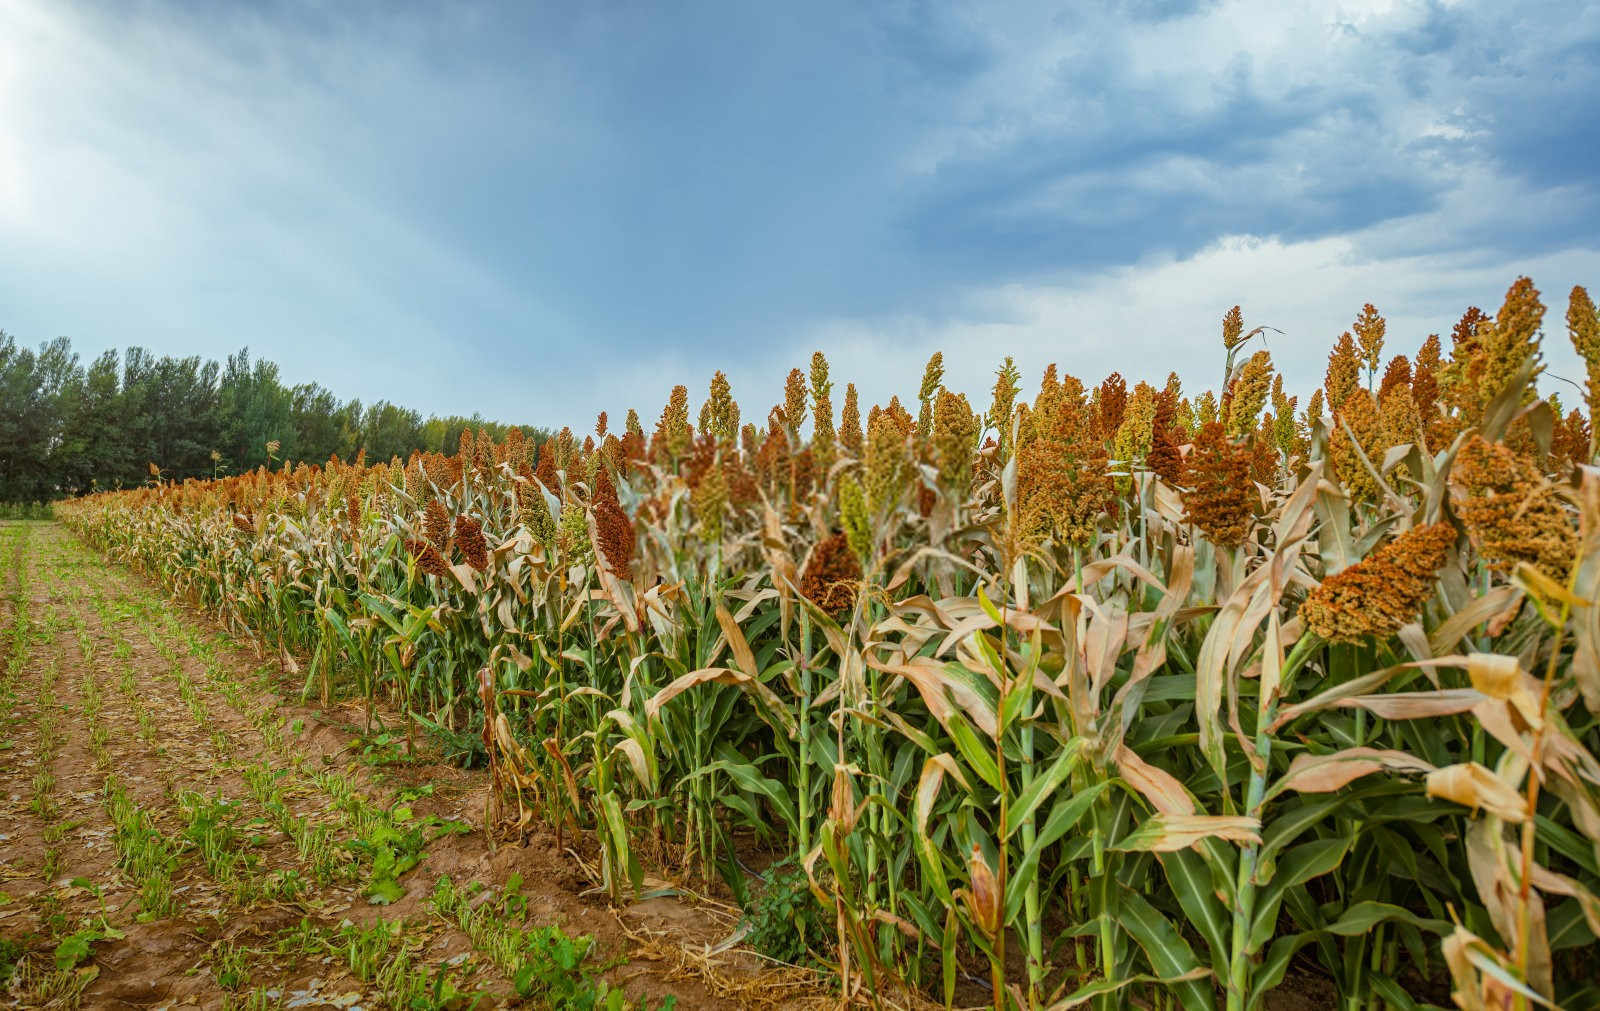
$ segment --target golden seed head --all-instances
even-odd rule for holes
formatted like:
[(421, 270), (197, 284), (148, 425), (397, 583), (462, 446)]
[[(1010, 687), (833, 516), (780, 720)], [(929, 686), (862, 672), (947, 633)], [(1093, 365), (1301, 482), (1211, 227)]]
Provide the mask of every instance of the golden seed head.
[(1574, 286), (1569, 295), (1569, 305), (1566, 318), (1570, 338), (1577, 353), (1588, 364), (1600, 364), (1600, 314), (1584, 286)]
[(1361, 357), (1369, 372), (1376, 372), (1381, 359), (1381, 353), (1386, 331), (1386, 320), (1379, 314), (1372, 303), (1366, 303), (1352, 326)]
[(525, 485), (519, 485), (517, 489), (517, 498), (520, 520), (536, 540), (547, 545), (553, 542), (556, 536), (556, 525), (544, 493), (536, 482)]
[(702, 407), (699, 422), (699, 429), (702, 435), (708, 435), (719, 442), (729, 444), (733, 442), (739, 430), (739, 409), (731, 394), (731, 385), (723, 372), (718, 370), (710, 382), (708, 398)]
[(1576, 285), (1570, 292), (1566, 319), (1571, 343), (1586, 366), (1586, 381), (1585, 388), (1587, 405), (1592, 416), (1600, 405), (1600, 313), (1584, 287)]
[(1360, 386), (1360, 362), (1355, 343), (1348, 331), (1341, 335), (1329, 357), (1324, 386), (1328, 408), (1336, 415), (1345, 401)]
[[(1417, 444), (1422, 441), (1422, 422), (1409, 383), (1398, 383), (1379, 393), (1379, 418), (1382, 444), (1384, 448), (1409, 443)], [(1374, 464), (1381, 464), (1382, 460), (1374, 460)]]
[(691, 493), (691, 504), (704, 541), (714, 544), (721, 540), (724, 527), (724, 516), (729, 500), (729, 489), (725, 473), (722, 467), (714, 465), (707, 469)]
[(1101, 520), (1113, 504), (1114, 485), (1104, 439), (1100, 435), (1098, 412), (1085, 400), (1082, 384), (1069, 375), (1058, 386), (1043, 388), (1029, 417), (1027, 437), (1018, 448), (1017, 486), (1019, 531), (1026, 540), (1050, 538), (1059, 544), (1082, 548), (1092, 545)]
[(996, 370), (996, 379), (992, 392), (992, 401), (986, 423), (997, 431), (1002, 458), (1008, 457), (1011, 451), (1012, 417), (1020, 387), (1020, 373), (1011, 356), (1007, 356), (1000, 368)]
[(900, 417), (888, 410), (879, 413), (870, 426), (865, 461), (865, 489), (869, 504), (874, 513), (881, 516), (897, 505), (911, 478), (913, 465), (906, 430)]
[(812, 357), (810, 373), (813, 421), (812, 448), (820, 471), (825, 474), (834, 461), (836, 437), (831, 396), (833, 385), (830, 380), (827, 360), (821, 351), (816, 351)]
[(806, 403), (807, 399), (806, 378), (799, 368), (795, 368), (789, 373), (785, 386), (785, 398), (783, 408), (783, 416), (787, 424), (798, 432), (806, 417)]
[[(1128, 470), (1144, 466), (1153, 449), (1158, 394), (1154, 387), (1141, 381), (1126, 402), (1119, 425), (1114, 432), (1111, 455), (1120, 465), (1119, 469)], [(1118, 477), (1119, 490), (1126, 494), (1131, 488), (1131, 477)]]
[(1254, 431), (1259, 415), (1269, 396), (1273, 371), (1269, 352), (1261, 350), (1254, 353), (1241, 369), (1225, 397), (1227, 404), (1226, 430), (1230, 437), (1241, 438)]
[(593, 548), (589, 535), (586, 513), (582, 505), (575, 501), (568, 501), (562, 507), (557, 530), (557, 544), (566, 564), (586, 565), (591, 561)]
[(1379, 386), (1378, 397), (1380, 402), (1393, 391), (1397, 388), (1402, 387), (1409, 393), (1413, 378), (1411, 365), (1408, 359), (1402, 355), (1398, 355), (1390, 360)]
[[(1530, 279), (1522, 276), (1510, 287), (1500, 310), (1492, 321), (1483, 321), (1478, 328), (1479, 366), (1468, 371), (1477, 378), (1478, 404), (1485, 405), (1504, 388), (1531, 357), (1536, 363), (1540, 357), (1539, 329), (1545, 310)], [(1535, 395), (1531, 384), (1524, 394), (1524, 402), (1531, 402)]]
[(1272, 429), (1273, 443), (1286, 456), (1294, 456), (1301, 448), (1302, 434), (1296, 417), (1297, 397), (1285, 395), (1281, 374), (1274, 376), (1272, 395), (1273, 412), (1272, 417)]
[(1334, 411), (1329, 448), (1335, 471), (1347, 492), (1354, 498), (1366, 501), (1376, 501), (1380, 491), (1377, 481), (1361, 458), (1363, 453), (1374, 468), (1382, 465), (1383, 451), (1386, 447), (1383, 440), (1383, 424), (1371, 394), (1363, 387), (1358, 387), (1346, 398), (1341, 409)]
[(920, 407), (917, 423), (917, 431), (920, 439), (924, 440), (929, 436), (932, 426), (932, 401), (942, 387), (942, 382), (944, 371), (942, 352), (935, 352), (926, 364), (918, 395)]
[(1564, 585), (1579, 542), (1572, 509), (1530, 458), (1501, 443), (1491, 443), (1475, 434), (1461, 449), (1451, 470), (1452, 502), (1482, 557), (1499, 571), (1511, 571), (1518, 562), (1527, 562)]
[(1555, 471), (1560, 472), (1566, 470), (1573, 462), (1588, 462), (1591, 440), (1591, 427), (1583, 412), (1575, 408), (1562, 419), (1559, 410), (1559, 404), (1556, 397), (1552, 395), (1551, 400), (1558, 422), (1554, 427), (1551, 452), (1555, 459)]
[(668, 404), (664, 408), (651, 441), (652, 456), (659, 462), (675, 461), (683, 457), (691, 445), (692, 437), (688, 420), (688, 391), (686, 386), (678, 385), (673, 388)]
[(1225, 349), (1230, 351), (1241, 341), (1243, 332), (1243, 324), (1241, 307), (1236, 305), (1225, 314), (1222, 325), (1222, 342)]
[(1415, 360), (1416, 368), (1421, 369), (1425, 368), (1437, 372), (1441, 365), (1441, 344), (1438, 334), (1430, 334), (1417, 353)]
[(839, 442), (853, 458), (860, 459), (864, 448), (864, 436), (859, 411), (858, 395), (854, 383), (849, 383), (846, 389), (845, 401), (841, 417), (841, 426), (839, 434)]
[(965, 396), (941, 389), (934, 403), (932, 443), (933, 453), (939, 472), (941, 484), (963, 499), (972, 481), (974, 460), (981, 426), (978, 418), (972, 410)]

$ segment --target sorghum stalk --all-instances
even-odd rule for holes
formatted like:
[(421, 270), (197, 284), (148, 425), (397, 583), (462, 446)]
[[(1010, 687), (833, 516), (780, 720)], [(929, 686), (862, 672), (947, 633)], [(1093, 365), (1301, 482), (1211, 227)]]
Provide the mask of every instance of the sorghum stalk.
[(809, 713), (812, 695), (811, 680), (811, 631), (808, 613), (803, 606), (800, 610), (800, 667), (799, 671), (800, 693), (798, 720), (799, 733), (798, 756), (798, 803), (799, 853), (809, 853), (811, 849), (810, 769), (811, 761), (809, 735), (810, 718)]
[[(1249, 936), (1255, 911), (1255, 875), (1259, 846), (1252, 843), (1242, 846), (1236, 879), (1237, 899), (1234, 911), (1229, 971), (1226, 983), (1227, 1011), (1244, 1011), (1249, 996), (1253, 966), (1247, 951)], [(1295, 672), (1308, 659), (1321, 638), (1306, 631), (1296, 643), (1281, 671), (1279, 689), (1260, 698), (1255, 741), (1255, 757), (1247, 790), (1245, 814), (1259, 819), (1262, 811), (1272, 744), (1270, 728), (1277, 715), (1279, 698), (1288, 692)]]
[[(1099, 921), (1098, 954), (1102, 978), (1111, 979), (1114, 974), (1114, 942), (1111, 919), (1106, 913), (1110, 903), (1110, 888), (1105, 863), (1107, 829), (1105, 822), (1106, 797), (1095, 800), (1092, 827), (1092, 866), (1095, 877), (1092, 899), (1096, 907), (1094, 911)], [(1077, 593), (1086, 594), (1083, 551), (1076, 546), (1073, 552)], [(1111, 999), (1109, 994), (1098, 1003), (1103, 1007), (1112, 1007)], [(1077, 728), (1080, 733), (1087, 728)]]
[[(1531, 914), (1530, 895), (1537, 808), (1541, 779), (1542, 755), (1549, 722), (1548, 711), (1551, 689), (1556, 678), (1564, 635), (1570, 615), (1580, 568), (1585, 553), (1581, 548), (1575, 552), (1569, 571), (1565, 597), (1561, 603), (1555, 635), (1541, 688), (1539, 712), (1540, 720), (1534, 734), (1526, 794), (1526, 816), (1522, 824), (1517, 963), (1520, 976), (1526, 981), (1531, 939)], [(1515, 1003), (1519, 1011), (1527, 1006), (1527, 998), (1518, 992)], [(1593, 533), (1585, 529), (1583, 544)]]

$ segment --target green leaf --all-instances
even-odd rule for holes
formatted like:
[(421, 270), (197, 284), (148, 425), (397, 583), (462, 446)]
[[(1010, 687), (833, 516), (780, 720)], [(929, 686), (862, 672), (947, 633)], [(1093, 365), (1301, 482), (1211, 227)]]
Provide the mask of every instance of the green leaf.
[(1057, 758), (1044, 773), (1036, 778), (1015, 797), (1008, 809), (1002, 837), (1008, 840), (1015, 832), (1071, 773), (1075, 765), (1082, 743), (1081, 738), (1074, 738), (1061, 751)]
[(1141, 974), (1115, 979), (1098, 979), (1083, 986), (1050, 1006), (1046, 1011), (1068, 1011), (1072, 1008), (1078, 1007), (1100, 996), (1116, 992), (1132, 984), (1155, 983), (1170, 986), (1176, 983), (1209, 976), (1208, 970), (1199, 969), (1185, 977), (1180, 979), (1166, 979), (1155, 975)]
[(1275, 929), (1278, 911), (1286, 891), (1335, 869), (1354, 844), (1355, 835), (1316, 840), (1298, 845), (1286, 851), (1278, 862), (1274, 875), (1258, 900), (1256, 913), (1249, 940), (1248, 951), (1253, 954), (1270, 940)]
[(1204, 858), (1191, 848), (1157, 855), (1180, 906), (1190, 922), (1210, 947), (1213, 964), (1226, 965), (1229, 948), (1226, 940), (1231, 921), (1211, 886), (1212, 876)]
[(1265, 957), (1255, 970), (1252, 990), (1246, 1011), (1260, 1011), (1267, 994), (1281, 983), (1294, 956), (1306, 944), (1319, 935), (1317, 931), (1281, 936), (1274, 940)]
[(1173, 989), (1183, 1007), (1189, 1011), (1214, 1011), (1215, 1004), (1212, 986), (1193, 974), (1198, 969), (1203, 969), (1190, 947), (1176, 928), (1136, 891), (1127, 890), (1120, 896), (1121, 914), (1117, 922), (1142, 948), (1156, 973), (1164, 978), (1184, 981), (1174, 985)]
[(764, 775), (751, 763), (733, 761), (725, 758), (710, 762), (685, 778), (686, 781), (716, 772), (725, 773), (741, 790), (762, 795), (768, 799), (790, 833), (798, 835), (798, 816), (794, 807), (792, 789)]
[(999, 773), (992, 750), (986, 747), (966, 719), (957, 713), (950, 717), (951, 736), (967, 765), (995, 790), (1002, 790)]
[(397, 901), (404, 896), (405, 890), (395, 878), (386, 876), (376, 879), (369, 883), (367, 898), (372, 905), (386, 905)]
[(81, 932), (70, 935), (60, 942), (54, 950), (54, 963), (57, 969), (63, 971), (73, 968), (88, 958), (91, 950), (91, 942), (99, 937), (97, 932)]
[(1327, 932), (1342, 936), (1352, 936), (1366, 932), (1379, 923), (1392, 920), (1407, 923), (1426, 931), (1441, 935), (1448, 934), (1454, 926), (1447, 921), (1420, 917), (1398, 906), (1376, 901), (1364, 901), (1349, 907), (1337, 921), (1326, 928)]
[(1013, 920), (1022, 903), (1029, 885), (1036, 876), (1044, 853), (1082, 818), (1093, 802), (1112, 783), (1104, 780), (1086, 790), (1058, 799), (1043, 827), (1037, 831), (1034, 845), (1027, 850), (1008, 876), (1004, 914), (1006, 922)]

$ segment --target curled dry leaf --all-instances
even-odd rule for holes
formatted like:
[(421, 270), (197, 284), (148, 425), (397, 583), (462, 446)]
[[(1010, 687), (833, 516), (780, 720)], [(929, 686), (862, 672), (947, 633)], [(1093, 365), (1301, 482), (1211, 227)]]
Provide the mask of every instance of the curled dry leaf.
[(1192, 815), (1196, 812), (1193, 800), (1176, 776), (1146, 762), (1124, 744), (1117, 748), (1115, 760), (1122, 779), (1146, 798), (1158, 813), (1170, 815)]
[(1126, 851), (1169, 852), (1183, 849), (1208, 838), (1219, 838), (1233, 843), (1259, 845), (1261, 824), (1258, 818), (1246, 816), (1188, 815), (1157, 814), (1116, 845), (1114, 849)]
[(1432, 772), (1436, 769), (1432, 764), (1402, 751), (1357, 747), (1322, 756), (1300, 755), (1293, 760), (1288, 771), (1275, 787), (1273, 793), (1292, 789), (1302, 793), (1322, 793), (1336, 791), (1356, 779), (1379, 771), (1412, 775)]
[(1481, 809), (1507, 821), (1520, 823), (1527, 818), (1526, 799), (1511, 785), (1505, 782), (1492, 771), (1478, 763), (1462, 763), (1437, 769), (1427, 775), (1426, 786), (1428, 795), (1452, 801), (1477, 811)]

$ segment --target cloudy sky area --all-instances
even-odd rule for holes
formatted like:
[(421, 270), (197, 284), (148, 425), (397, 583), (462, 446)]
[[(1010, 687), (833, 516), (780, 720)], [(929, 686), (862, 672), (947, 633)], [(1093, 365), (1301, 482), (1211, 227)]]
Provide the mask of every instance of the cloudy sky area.
[(374, 3), (78, 3), (0, 0), (0, 327), (30, 344), (65, 333), (84, 355), (137, 343), (161, 353), (221, 355), (242, 345), (281, 364), (286, 381), (318, 380), (341, 395), (555, 426), (634, 406), (651, 419), (675, 382), (701, 395), (714, 368), (726, 369), (749, 418), (780, 398), (784, 374), (820, 347), (869, 400), (914, 393), (925, 358), (943, 349), (949, 385), (986, 400), (995, 365), (1013, 353), (1032, 384), (1048, 361), (1092, 381), (1113, 370), (1155, 381), (1177, 368), (1191, 391), (1218, 381), (1220, 316), (1237, 301), (1249, 324), (1270, 324), (1273, 357), (1302, 393), (1319, 381), (1328, 347), (1368, 299), (1389, 317), (1389, 353), (1408, 352), (1475, 303), (1492, 312), (1514, 276), (1529, 273), (1545, 294), (1551, 371), (1577, 374), (1562, 320), (1569, 287), (1600, 282), (1600, 4), (1572, 2), (1124, 2), (1025, 4), (453, 4), (407, 12)]

